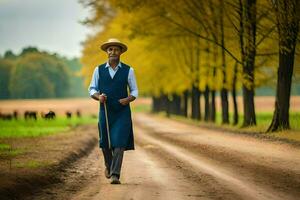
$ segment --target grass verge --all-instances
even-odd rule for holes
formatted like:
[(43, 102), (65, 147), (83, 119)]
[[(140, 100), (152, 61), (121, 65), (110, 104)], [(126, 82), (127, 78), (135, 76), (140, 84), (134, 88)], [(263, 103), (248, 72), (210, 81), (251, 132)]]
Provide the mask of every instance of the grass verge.
[(19, 168), (24, 168), (28, 169), (28, 168), (32, 169), (36, 169), (37, 168), (49, 166), (52, 163), (48, 162), (35, 160), (28, 160), (30, 161), (22, 162), (18, 162), (14, 164), (14, 167)]
[[(170, 117), (177, 120), (195, 125), (199, 126), (203, 126), (209, 128), (218, 128), (224, 130), (248, 134), (255, 134), (263, 136), (270, 138), (276, 138), (294, 142), (300, 143), (300, 112), (290, 112), (290, 123), (291, 129), (287, 130), (270, 133), (265, 133), (271, 123), (273, 115), (273, 112), (260, 112), (256, 114), (257, 125), (250, 127), (242, 127), (243, 117), (241, 114), (239, 117), (239, 123), (236, 125), (228, 124), (226, 125), (222, 124), (222, 120), (221, 113), (216, 113), (216, 123), (200, 121), (198, 121), (183, 117), (182, 116), (172, 115)], [(165, 116), (165, 113), (159, 113), (160, 116)], [(230, 119), (233, 119), (231, 112), (230, 114)]]

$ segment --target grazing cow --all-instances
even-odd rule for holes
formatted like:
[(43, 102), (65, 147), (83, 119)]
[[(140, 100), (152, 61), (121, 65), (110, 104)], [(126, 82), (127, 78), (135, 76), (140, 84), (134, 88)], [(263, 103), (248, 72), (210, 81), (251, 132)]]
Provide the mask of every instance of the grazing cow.
[(13, 116), (16, 121), (18, 118), (18, 112), (15, 110), (14, 109)]
[(37, 120), (37, 112), (33, 111), (25, 111), (24, 116), (25, 120), (32, 119)]
[(77, 117), (80, 118), (81, 117), (81, 113), (78, 109), (76, 112)]
[(72, 116), (72, 112), (68, 111), (66, 112), (66, 116), (69, 120)]
[(0, 114), (0, 119), (5, 120), (12, 120), (13, 119), (13, 115), (8, 113), (9, 114), (1, 113)]
[(49, 119), (53, 120), (51, 119), (55, 119), (56, 115), (55, 112), (51, 111), (49, 111), (49, 112), (45, 114), (44, 113), (40, 114), (43, 116), (41, 117), (48, 120)]

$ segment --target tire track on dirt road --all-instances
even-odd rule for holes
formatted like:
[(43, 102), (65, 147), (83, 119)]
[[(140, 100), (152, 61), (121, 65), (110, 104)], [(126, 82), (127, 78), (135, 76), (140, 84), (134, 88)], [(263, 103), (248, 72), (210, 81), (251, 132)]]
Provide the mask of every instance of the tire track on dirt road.
[[(117, 200), (121, 199), (128, 200), (152, 200), (156, 199), (161, 200), (169, 199), (180, 200), (190, 199), (192, 200), (201, 198), (202, 199), (210, 199), (199, 189), (198, 185), (186, 180), (182, 173), (175, 168), (169, 167), (168, 164), (159, 157), (151, 155), (147, 151), (152, 146), (143, 146), (137, 145), (136, 151), (130, 151), (125, 154), (121, 179), (122, 185), (111, 185), (108, 179), (105, 179), (104, 175), (104, 166), (101, 153), (96, 168), (90, 159), (87, 164), (92, 164), (91, 168), (96, 169), (93, 173), (93, 179), (83, 185), (75, 192), (75, 188), (76, 187), (64, 186), (66, 189), (61, 188), (61, 190), (72, 191), (70, 188), (73, 188), (74, 193), (65, 194), (63, 199), (82, 200), (89, 200), (110, 199)], [(50, 199), (61, 199), (62, 197), (61, 192), (53, 192), (57, 194), (56, 198), (43, 198), (43, 200)], [(96, 155), (99, 156), (98, 150), (94, 150), (92, 158), (94, 160)]]
[[(240, 178), (219, 166), (215, 165), (206, 159), (192, 153), (177, 146), (167, 143), (163, 141), (160, 141), (146, 134), (140, 137), (146, 141), (151, 143), (152, 145), (157, 146), (161, 149), (161, 153), (169, 154), (167, 155), (175, 157), (183, 163), (188, 163), (192, 169), (195, 173), (200, 172), (200, 176), (205, 175), (209, 175), (215, 179), (219, 184), (219, 186), (215, 186), (214, 190), (219, 187), (216, 192), (220, 193), (222, 195), (225, 188), (228, 190), (232, 191), (237, 195), (232, 199), (237, 199), (238, 197), (242, 199), (271, 199), (275, 200), (280, 198), (268, 191), (266, 191), (259, 187), (255, 186), (255, 184), (245, 182)], [(139, 129), (139, 133), (141, 134), (141, 129)]]
[[(178, 168), (170, 167), (168, 163), (158, 155), (148, 152), (156, 147), (149, 145), (140, 145), (139, 139), (137, 139), (137, 146), (135, 151), (129, 151), (125, 153), (121, 179), (122, 185), (111, 185), (109, 180), (104, 177), (104, 166), (102, 154), (97, 147), (86, 157), (78, 161), (61, 175), (62, 182), (51, 186), (27, 198), (33, 200), (58, 200), (62, 199), (85, 200), (114, 199), (135, 200), (156, 200), (175, 199), (173, 200), (198, 199), (209, 199), (206, 193), (200, 190), (198, 185), (184, 176)], [(171, 166), (175, 166), (174, 162)]]
[[(188, 163), (195, 166), (198, 161), (198, 171), (206, 172), (228, 188), (236, 192), (243, 193), (243, 199), (255, 199), (297, 199), (300, 194), (300, 171), (299, 167), (300, 161), (300, 150), (289, 145), (285, 144), (278, 144), (273, 142), (263, 141), (247, 136), (241, 136), (237, 134), (228, 134), (209, 130), (159, 117), (155, 117), (143, 114), (139, 114), (135, 118), (135, 125), (145, 133), (143, 134), (144, 140), (151, 140), (154, 145), (163, 147), (166, 151), (175, 157), (180, 157), (183, 163)], [(255, 196), (246, 196), (251, 194)], [(222, 175), (230, 175), (225, 177)]]
[[(171, 199), (177, 200), (188, 199), (196, 199), (201, 195), (197, 187), (189, 185), (191, 184), (185, 181), (183, 176), (174, 169), (170, 169), (165, 165), (160, 162), (157, 162), (157, 158), (150, 155), (146, 152), (144, 147), (137, 146), (136, 151), (127, 152), (124, 158), (121, 180), (122, 184), (120, 185), (111, 185), (102, 173), (98, 179), (90, 183), (87, 190), (82, 190), (72, 197), (73, 200), (87, 200), (112, 199), (117, 200), (121, 199), (128, 200), (152, 200), (156, 199), (160, 200)], [(179, 178), (183, 181), (178, 181)]]

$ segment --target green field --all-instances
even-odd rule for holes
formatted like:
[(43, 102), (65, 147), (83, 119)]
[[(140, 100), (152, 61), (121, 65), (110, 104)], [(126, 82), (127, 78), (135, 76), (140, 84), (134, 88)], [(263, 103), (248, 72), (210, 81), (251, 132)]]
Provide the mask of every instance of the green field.
[[(75, 117), (68, 119), (64, 117), (59, 117), (53, 120), (46, 120), (40, 118), (36, 120), (27, 120), (27, 121), (23, 119), (7, 121), (3, 120), (0, 120), (0, 138), (4, 138), (27, 137), (36, 137), (48, 135), (56, 133), (63, 132), (70, 130), (70, 128), (80, 125), (93, 123), (97, 123), (98, 118), (87, 117), (83, 117), (79, 118)], [(132, 106), (132, 112), (150, 112), (150, 105), (138, 105), (136, 106)]]
[[(253, 131), (261, 132), (265, 132), (271, 123), (273, 115), (273, 112), (259, 112), (256, 114), (257, 126), (252, 127)], [(290, 124), (292, 129), (295, 130), (300, 131), (300, 112), (293, 112), (291, 113), (290, 114)], [(222, 119), (221, 113), (217, 113), (216, 117), (216, 121), (218, 125), (221, 125)], [(239, 115), (239, 122), (237, 126), (235, 127), (239, 128), (242, 126), (243, 120), (243, 115)], [(230, 120), (233, 121), (233, 117), (231, 112), (230, 115)]]
[(70, 129), (79, 125), (94, 123), (97, 123), (97, 119), (89, 117), (73, 118), (69, 119), (61, 117), (51, 120), (40, 119), (34, 120), (23, 120), (25, 119), (7, 121), (3, 120), (0, 120), (0, 138), (4, 138), (27, 137), (35, 137), (53, 134), (55, 133), (64, 132), (70, 130)]
[[(12, 148), (11, 144), (7, 144), (7, 139), (22, 138), (31, 138), (61, 133), (68, 131), (77, 126), (85, 124), (97, 124), (97, 118), (88, 117), (74, 118), (68, 119), (64, 117), (59, 117), (53, 120), (46, 120), (40, 118), (36, 120), (27, 120), (27, 121), (23, 119), (7, 121), (5, 120), (0, 120), (0, 158), (12, 158), (24, 154), (25, 150), (18, 148)], [(26, 164), (18, 164), (17, 168), (18, 167), (23, 167), (23, 165), (27, 165), (31, 168), (38, 167), (43, 164), (34, 162), (33, 161)]]

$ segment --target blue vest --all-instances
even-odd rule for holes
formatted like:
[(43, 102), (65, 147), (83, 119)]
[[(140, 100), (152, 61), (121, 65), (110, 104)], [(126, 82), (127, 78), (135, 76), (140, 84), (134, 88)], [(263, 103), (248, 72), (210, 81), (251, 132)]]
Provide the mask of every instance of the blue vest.
[[(107, 112), (109, 125), (111, 146), (112, 148), (119, 147), (125, 148), (125, 150), (134, 150), (134, 142), (132, 125), (130, 105), (123, 106), (123, 105), (119, 103), (119, 99), (128, 97), (128, 76), (130, 67), (122, 62), (120, 67), (112, 79), (109, 73), (108, 67), (105, 67), (106, 64), (103, 64), (98, 67), (99, 79), (99, 86), (100, 94), (102, 93), (106, 94), (107, 98)], [(99, 138), (100, 136), (99, 145), (102, 148), (108, 148), (108, 142), (106, 124), (105, 117), (104, 106), (102, 103), (100, 107), (98, 129), (99, 127)]]

